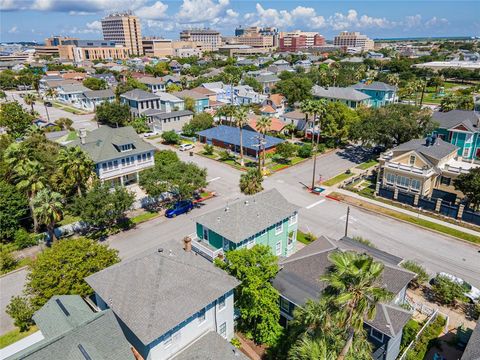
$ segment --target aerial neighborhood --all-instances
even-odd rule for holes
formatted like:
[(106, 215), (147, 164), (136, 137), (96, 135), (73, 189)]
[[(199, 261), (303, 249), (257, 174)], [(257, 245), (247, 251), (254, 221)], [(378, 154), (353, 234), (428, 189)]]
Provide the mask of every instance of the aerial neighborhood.
[(447, 1), (427, 7), (421, 2), (357, 2), (353, 4), (314, 1), (282, 2), (221, 0), (49, 2), (28, 0), (1, 4), (0, 61), (0, 360), (480, 360), (480, 45), (477, 3)]

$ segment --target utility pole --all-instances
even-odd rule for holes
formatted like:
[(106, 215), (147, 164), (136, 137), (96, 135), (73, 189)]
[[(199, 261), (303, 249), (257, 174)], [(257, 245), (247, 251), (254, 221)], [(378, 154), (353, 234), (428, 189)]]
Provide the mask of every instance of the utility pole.
[(348, 235), (348, 228), (349, 220), (350, 208), (348, 205), (347, 210), (346, 222), (345, 229), (345, 237), (349, 236)]

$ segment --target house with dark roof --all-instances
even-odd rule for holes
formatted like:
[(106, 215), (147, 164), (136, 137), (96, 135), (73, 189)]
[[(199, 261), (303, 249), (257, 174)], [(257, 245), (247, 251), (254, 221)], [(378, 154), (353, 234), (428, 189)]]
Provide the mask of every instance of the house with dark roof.
[(68, 143), (67, 146), (78, 146), (85, 151), (95, 164), (95, 171), (99, 179), (103, 182), (107, 181), (114, 185), (127, 185), (133, 183), (138, 182), (140, 172), (154, 166), (154, 156), (155, 147), (141, 139), (131, 126), (126, 127), (112, 128), (105, 126), (104, 126), (89, 132), (82, 130), (80, 132), (79, 138)]
[(279, 77), (274, 74), (262, 74), (255, 77), (255, 78), (261, 85), (263, 94), (269, 94), (275, 86), (275, 84), (281, 80)]
[(370, 102), (371, 106), (376, 108), (380, 107), (397, 102), (398, 100), (397, 91), (397, 87), (382, 82), (374, 81), (369, 83), (361, 82), (350, 87), (365, 94), (370, 96)]
[(122, 104), (126, 104), (130, 106), (130, 111), (133, 116), (140, 116), (146, 111), (150, 109), (157, 110), (162, 109), (161, 104), (161, 98), (156, 94), (139, 89), (134, 89), (120, 95), (120, 101)]
[(312, 89), (312, 94), (314, 98), (323, 99), (334, 102), (341, 102), (350, 107), (351, 108), (355, 109), (361, 106), (365, 106), (367, 107), (371, 106), (371, 97), (368, 95), (361, 92), (350, 87), (322, 87), (315, 84)]
[[(209, 144), (229, 150), (240, 154), (240, 128), (224, 125), (220, 125), (215, 127), (198, 132), (197, 133), (200, 142)], [(266, 152), (274, 152), (277, 145), (285, 141), (284, 140), (274, 137), (268, 135), (264, 137), (265, 142), (261, 149), (259, 145), (259, 136), (261, 136), (258, 132), (247, 130), (242, 130), (242, 142), (243, 150), (245, 155), (257, 158), (262, 151), (264, 146)]]
[(84, 92), (91, 90), (79, 83), (75, 84), (70, 84), (60, 85), (57, 89), (57, 99), (63, 102), (73, 104), (75, 105), (80, 102), (80, 98), (82, 97)]
[(379, 169), (377, 181), (380, 185), (392, 188), (392, 189), (422, 196), (430, 197), (435, 189), (461, 195), (453, 186), (453, 180), (461, 174), (469, 172), (469, 170), (480, 165), (470, 162), (466, 162), (457, 156), (458, 151), (458, 147), (435, 136), (424, 139), (414, 139), (408, 142), (402, 144), (382, 154), (379, 159)]
[(167, 112), (163, 111), (153, 110), (147, 110), (144, 114), (147, 118), (147, 124), (152, 132), (159, 134), (160, 133), (173, 130), (173, 131), (180, 132), (185, 124), (189, 123), (192, 119), (194, 114), (191, 110), (183, 110)]
[(63, 295), (53, 297), (41, 308), (34, 314), (33, 319), (39, 329), (39, 335), (29, 341), (29, 346), (18, 351), (20, 347), (18, 343), (11, 347), (2, 349), (2, 358), (6, 355), (8, 360), (46, 360), (55, 359), (70, 360), (87, 359), (118, 360), (135, 360), (134, 350), (125, 337), (115, 316), (111, 310), (96, 312), (78, 295)]
[(94, 111), (97, 106), (105, 102), (112, 102), (115, 100), (115, 96), (114, 92), (110, 89), (104, 90), (91, 90), (83, 92), (82, 96), (79, 98), (78, 107), (89, 111)]
[(305, 114), (299, 110), (295, 110), (282, 114), (284, 115), (280, 115), (280, 120), (284, 122), (285, 124), (289, 124), (291, 123), (295, 125), (296, 129), (297, 130), (301, 131), (305, 131), (308, 126), (306, 119), (306, 114)]
[(223, 207), (209, 212), (196, 218), (196, 233), (191, 235), (193, 248), (198, 253), (211, 260), (226, 251), (245, 247), (250, 248), (257, 244), (268, 245), (271, 249), (273, 254), (284, 257), (291, 255), (295, 250), (298, 224), (298, 207), (290, 203), (275, 188), (228, 204)]
[(457, 155), (466, 160), (480, 160), (480, 113), (474, 111), (458, 110), (453, 110), (446, 112), (434, 112), (432, 116), (433, 121), (437, 123), (438, 126), (434, 133), (435, 134), (442, 139), (458, 147)]
[(376, 360), (395, 360), (399, 354), (403, 328), (411, 317), (412, 313), (400, 307), (405, 301), (406, 287), (416, 275), (398, 266), (402, 260), (396, 256), (357, 242), (347, 237), (335, 242), (323, 236), (312, 243), (301, 249), (288, 258), (280, 261), (280, 270), (271, 284), (280, 292), (280, 303), (281, 321), (284, 326), (293, 318), (293, 312), (295, 308), (304, 306), (307, 300), (315, 300), (319, 298), (326, 287), (326, 283), (319, 280), (321, 276), (326, 274), (332, 264), (329, 259), (329, 254), (335, 251), (351, 251), (367, 254), (385, 265), (379, 284), (395, 295), (391, 303), (381, 303), (377, 305), (376, 314), (374, 320), (366, 320), (364, 325), (369, 340), (372, 344), (372, 358)]
[(172, 84), (181, 85), (181, 82), (179, 78), (173, 76), (167, 75), (168, 76), (159, 77), (145, 76), (138, 79), (138, 81), (144, 84), (148, 87), (150, 91), (154, 93), (161, 92), (165, 92), (168, 86), (168, 85)]
[[(188, 358), (189, 353), (197, 351), (204, 354), (212, 354), (211, 359), (227, 359), (232, 356), (233, 349), (225, 343), (233, 338), (234, 332), (233, 290), (240, 282), (217, 267), (201, 256), (197, 255), (189, 249), (189, 242), (185, 242), (185, 249), (181, 249), (180, 242), (167, 243), (168, 248), (153, 249), (137, 256), (119, 263), (87, 277), (86, 282), (94, 289), (97, 306), (102, 309), (110, 309), (118, 319), (126, 338), (145, 359), (180, 359)], [(222, 344), (214, 347), (218, 343)]]

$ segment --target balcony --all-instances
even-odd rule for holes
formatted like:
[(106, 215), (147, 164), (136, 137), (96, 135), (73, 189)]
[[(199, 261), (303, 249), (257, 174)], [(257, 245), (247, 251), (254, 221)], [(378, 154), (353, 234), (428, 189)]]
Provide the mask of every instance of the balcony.
[(452, 159), (447, 162), (442, 169), (443, 171), (448, 172), (454, 174), (460, 174), (467, 173), (473, 168), (478, 167), (480, 166), (479, 164), (475, 162), (471, 162), (461, 161), (454, 159)]
[(132, 173), (138, 172), (149, 168), (154, 166), (154, 162), (153, 158), (146, 161), (141, 162), (135, 161), (128, 165), (126, 164), (122, 166), (120, 160), (118, 160), (120, 164), (117, 168), (106, 169), (100, 168), (98, 171), (98, 175), (100, 179), (105, 180), (121, 176)]
[(196, 234), (192, 234), (188, 236), (192, 239), (192, 250), (197, 253), (204, 257), (210, 261), (212, 261), (220, 255), (224, 256), (223, 255), (223, 248), (217, 249), (213, 247), (205, 240), (199, 239)]
[(409, 173), (423, 176), (428, 177), (434, 174), (435, 172), (433, 168), (425, 169), (420, 168), (403, 164), (389, 161), (388, 160), (385, 164), (386, 168), (394, 169), (402, 171)]

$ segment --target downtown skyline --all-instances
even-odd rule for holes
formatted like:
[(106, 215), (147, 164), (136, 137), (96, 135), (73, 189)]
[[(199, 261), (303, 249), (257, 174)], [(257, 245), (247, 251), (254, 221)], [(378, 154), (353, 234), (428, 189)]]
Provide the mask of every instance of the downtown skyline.
[(480, 2), (471, 1), (274, 1), (196, 0), (165, 0), (161, 1), (149, 0), (88, 0), (80, 2), (65, 0), (0, 0), (0, 35), (1, 42), (30, 41), (42, 42), (44, 38), (56, 34), (77, 37), (83, 39), (102, 39), (100, 19), (112, 11), (132, 10), (141, 20), (143, 36), (161, 36), (169, 38), (178, 38), (180, 30), (187, 28), (207, 27), (217, 29), (225, 35), (232, 35), (236, 26), (275, 26), (281, 31), (300, 29), (307, 31), (317, 31), (329, 39), (342, 30), (362, 32), (373, 38), (443, 36), (480, 36), (480, 21), (476, 15), (480, 12)]

